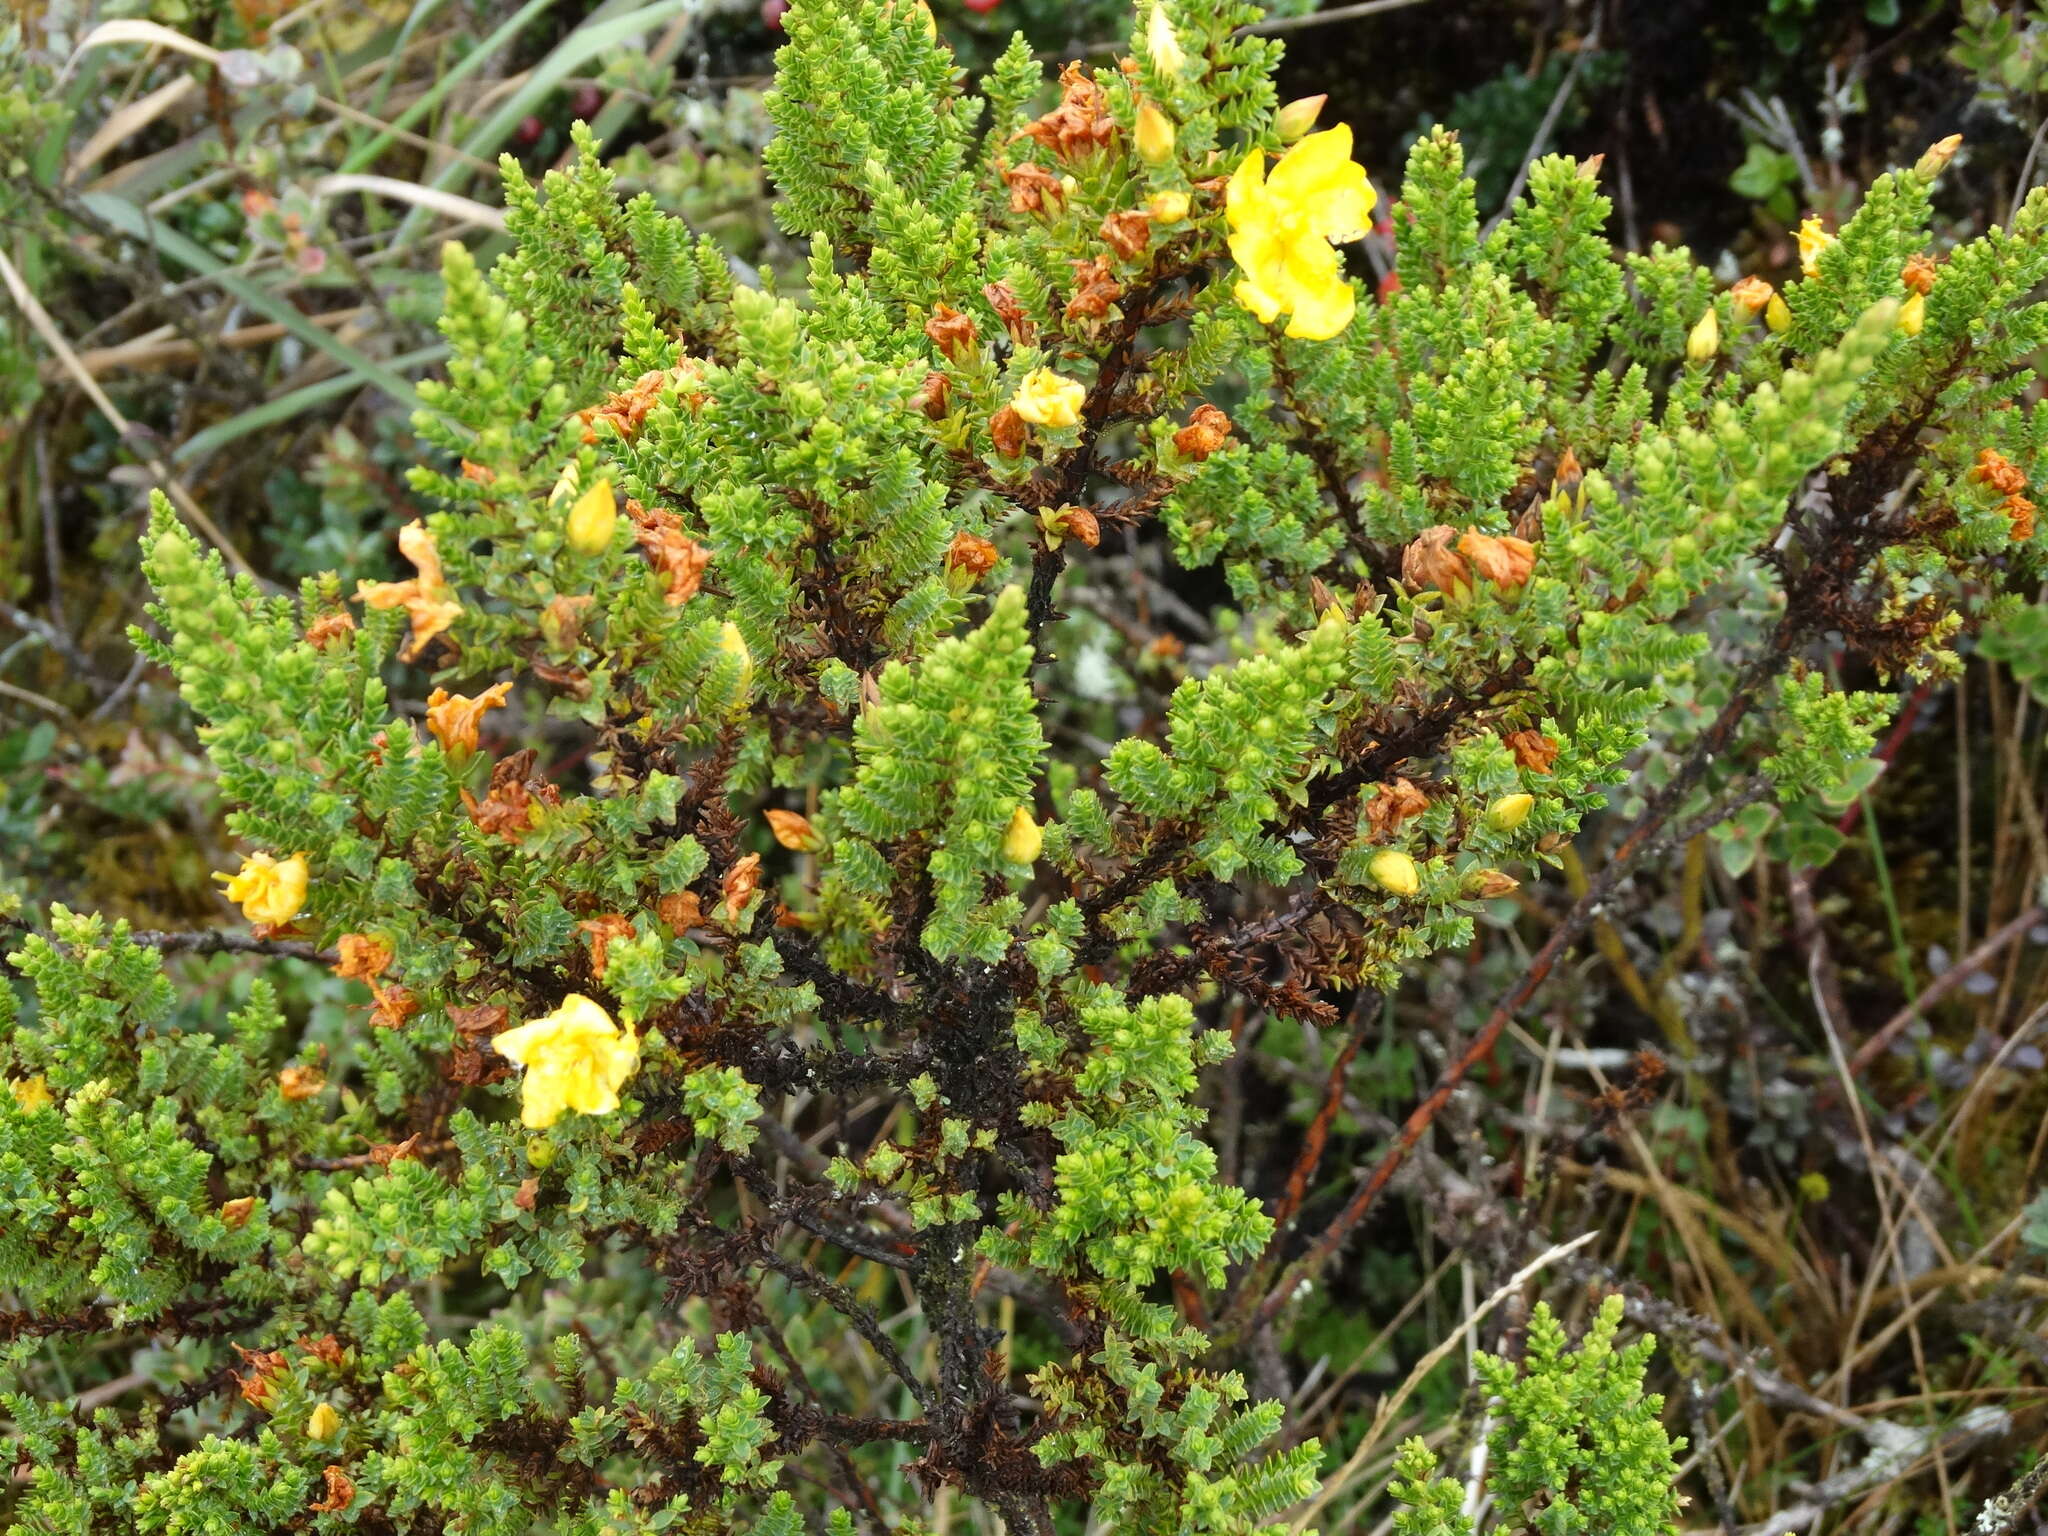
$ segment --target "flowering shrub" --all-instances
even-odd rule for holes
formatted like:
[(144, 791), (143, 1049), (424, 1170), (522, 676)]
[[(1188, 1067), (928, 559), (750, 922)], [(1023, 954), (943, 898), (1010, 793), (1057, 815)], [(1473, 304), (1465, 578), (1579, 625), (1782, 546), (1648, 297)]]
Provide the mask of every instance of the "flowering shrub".
[[(1323, 1456), (1248, 1379), (1449, 1095), (1628, 873), (1670, 840), (1743, 830), (1795, 864), (1827, 858), (1891, 696), (1841, 686), (1827, 649), (1878, 679), (1950, 670), (1949, 642), (2037, 559), (2030, 490), (2048, 434), (2018, 364), (2043, 341), (2048, 193), (1987, 237), (1928, 262), (1928, 195), (1952, 145), (1880, 181), (1785, 290), (1717, 288), (1685, 251), (1615, 255), (1594, 165), (1540, 159), (1511, 214), (1482, 232), (1454, 138), (1418, 141), (1393, 212), (1399, 279), (1374, 303), (1341, 267), (1377, 201), (1346, 132), (1274, 101), (1275, 45), (1230, 0), (1155, 0), (1133, 17), (1128, 59), (1044, 82), (1020, 40), (969, 93), (917, 4), (796, 0), (771, 105), (782, 223), (813, 248), (801, 293), (736, 283), (723, 253), (641, 199), (621, 204), (593, 152), (534, 187), (507, 168), (510, 250), (486, 275), (459, 245), (445, 252), (447, 380), (422, 387), (426, 516), (396, 534), (410, 578), (266, 596), (160, 506), (143, 544), (159, 630), (135, 638), (183, 690), (250, 853), (228, 884), (258, 951), (319, 960), (363, 991), (345, 1021), (288, 1015), (268, 979), (230, 999), (148, 937), (58, 907), (22, 912), (11, 962), (32, 997), (0, 990), (0, 1341), (20, 1454), (15, 1529), (525, 1531), (911, 1529), (929, 1500), (1029, 1531), (1262, 1532), (1315, 1491)], [(1355, 1194), (1310, 1213), (1321, 1140), (1256, 1188), (1223, 1178), (1200, 1087), (1257, 1016), (1319, 1028), (1547, 879), (1583, 818), (1618, 799), (1628, 834)], [(1672, 1448), (1610, 1310), (1577, 1355), (1543, 1315), (1522, 1368), (1489, 1362), (1500, 1505), (1630, 1531), (1672, 1525)], [(1146, 657), (1118, 656), (1108, 556), (1143, 542), (1218, 574), (1233, 599)], [(1466, 1503), (1411, 1446), (1397, 1467), (1413, 1530), (1458, 1528)], [(138, 1407), (86, 1406), (115, 1343), (149, 1340)]]

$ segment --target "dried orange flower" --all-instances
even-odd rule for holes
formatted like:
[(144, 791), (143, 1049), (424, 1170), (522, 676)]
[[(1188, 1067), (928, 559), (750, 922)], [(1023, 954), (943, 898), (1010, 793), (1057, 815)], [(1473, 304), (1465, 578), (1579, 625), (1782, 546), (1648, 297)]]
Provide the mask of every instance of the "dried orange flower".
[(1938, 275), (1938, 266), (1932, 257), (1924, 253), (1916, 253), (1908, 259), (1901, 272), (1901, 283), (1914, 294), (1924, 295), (1930, 292)]
[(316, 1095), (324, 1088), (326, 1080), (323, 1070), (313, 1065), (292, 1065), (280, 1070), (277, 1080), (281, 1094), (287, 1101), (301, 1101)]
[(960, 591), (972, 586), (996, 564), (999, 552), (993, 541), (960, 529), (954, 535), (945, 558), (949, 584), (958, 583)]
[(910, 402), (912, 407), (931, 420), (942, 420), (948, 412), (950, 404), (950, 381), (944, 373), (934, 370), (928, 372)]
[(712, 550), (686, 535), (680, 517), (664, 509), (646, 509), (630, 498), (624, 506), (635, 527), (634, 538), (647, 553), (651, 564), (666, 580), (665, 603), (677, 607), (694, 597), (701, 588), (703, 576), (712, 559)]
[(1526, 583), (1532, 573), (1535, 561), (1535, 548), (1530, 542), (1511, 536), (1496, 537), (1469, 530), (1459, 540), (1457, 547), (1481, 576), (1504, 591), (1511, 591)]
[(601, 979), (607, 969), (609, 944), (613, 941), (632, 938), (634, 931), (631, 921), (620, 913), (604, 913), (595, 918), (579, 921), (576, 928), (587, 936), (592, 972)]
[(391, 963), (392, 953), (389, 945), (371, 935), (358, 933), (346, 933), (340, 936), (337, 945), (339, 958), (331, 968), (334, 974), (342, 979), (368, 981), (382, 974)]
[(1980, 451), (1975, 465), (1969, 473), (1969, 478), (1974, 482), (1985, 485), (2001, 496), (2012, 496), (2024, 493), (2028, 484), (2025, 474), (1996, 450), (1987, 448)]
[(1230, 418), (1219, 407), (1204, 403), (1195, 410), (1188, 423), (1174, 434), (1173, 443), (1176, 451), (1199, 463), (1226, 445), (1232, 429)]
[(1076, 289), (1065, 309), (1066, 319), (1099, 319), (1106, 316), (1112, 304), (1123, 295), (1122, 287), (1111, 274), (1107, 258), (1097, 257), (1084, 261), (1073, 261)]
[(1101, 224), (1099, 232), (1104, 240), (1120, 255), (1126, 258), (1135, 258), (1149, 246), (1151, 234), (1151, 219), (1144, 210), (1122, 210), (1108, 215)]
[(2035, 529), (2036, 506), (2026, 496), (2016, 493), (2007, 497), (2001, 505), (2001, 509), (2011, 522), (2011, 540), (2017, 544), (2032, 539)]
[(1062, 97), (1058, 106), (1026, 127), (1022, 132), (1048, 148), (1062, 159), (1071, 159), (1106, 145), (1117, 131), (1114, 119), (1109, 115), (1103, 93), (1079, 61), (1067, 63), (1061, 74)]
[(1019, 345), (1031, 345), (1038, 335), (1036, 325), (1017, 297), (1010, 283), (998, 281), (984, 285), (983, 293), (1013, 341)]
[(354, 1485), (340, 1466), (329, 1464), (323, 1470), (324, 1496), (307, 1507), (310, 1512), (321, 1513), (340, 1512), (350, 1507), (355, 1497)]
[(536, 753), (531, 749), (525, 749), (495, 764), (486, 798), (480, 803), (466, 788), (460, 794), (474, 824), (488, 834), (500, 835), (515, 843), (530, 830), (541, 808), (561, 803), (559, 790), (545, 780), (532, 776)]
[(1010, 192), (1010, 205), (1013, 212), (1032, 213), (1041, 211), (1048, 200), (1057, 200), (1062, 194), (1061, 178), (1035, 162), (1027, 161), (1001, 172)]
[(701, 900), (693, 891), (664, 893), (656, 900), (656, 914), (675, 937), (682, 937), (691, 929), (702, 924)]
[(258, 1203), (254, 1196), (245, 1196), (224, 1202), (219, 1208), (218, 1213), (224, 1224), (231, 1230), (238, 1230), (246, 1226)]
[(1741, 318), (1750, 319), (1763, 310), (1769, 303), (1775, 292), (1773, 285), (1762, 277), (1751, 275), (1742, 278), (1730, 287), (1729, 295)]
[(305, 638), (315, 649), (324, 650), (332, 643), (355, 633), (357, 626), (352, 616), (344, 611), (332, 611), (319, 616), (306, 629)]
[(824, 844), (809, 820), (799, 813), (777, 808), (769, 808), (764, 813), (774, 839), (782, 847), (793, 851), (810, 852), (817, 851)]
[(1522, 769), (1539, 773), (1549, 773), (1559, 753), (1559, 744), (1536, 730), (1522, 729), (1507, 734), (1503, 739)]
[(453, 590), (446, 581), (434, 537), (418, 519), (403, 527), (398, 536), (401, 552), (416, 566), (417, 576), (404, 582), (358, 583), (357, 598), (372, 609), (405, 608), (410, 622), (410, 636), (400, 655), (405, 661), (417, 657), (428, 642), (451, 627), (463, 610)]
[(427, 728), (448, 755), (464, 760), (478, 749), (480, 720), (486, 712), (503, 706), (511, 690), (511, 681), (502, 681), (474, 697), (449, 694), (445, 689), (435, 688), (429, 696), (426, 713)]
[(1373, 832), (1373, 842), (1387, 842), (1392, 840), (1405, 820), (1429, 809), (1429, 798), (1406, 777), (1399, 777), (1391, 784), (1382, 783), (1377, 786), (1378, 792), (1364, 807), (1364, 814)]
[(1090, 549), (1096, 548), (1100, 541), (1100, 522), (1093, 513), (1081, 507), (1069, 506), (1040, 513), (1040, 524), (1047, 536), (1049, 548), (1057, 548), (1063, 539), (1070, 538)]

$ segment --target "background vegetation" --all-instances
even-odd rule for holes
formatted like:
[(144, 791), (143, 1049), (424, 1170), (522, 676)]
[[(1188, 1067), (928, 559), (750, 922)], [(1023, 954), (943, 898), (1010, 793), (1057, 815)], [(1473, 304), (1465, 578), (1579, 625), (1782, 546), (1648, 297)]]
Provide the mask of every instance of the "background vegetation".
[[(2048, 1073), (2047, 608), (2030, 603), (1971, 640), (1955, 680), (1882, 682), (1845, 656), (1843, 681), (1907, 694), (1867, 769), (1799, 849), (1762, 805), (1636, 870), (1482, 1069), (1445, 1101), (1386, 1198), (1348, 1225), (1352, 1191), (1627, 829), (1626, 803), (1559, 849), (1567, 891), (1525, 891), (1464, 950), (1439, 954), (1321, 1030), (1256, 1012), (1201, 1089), (1222, 1178), (1272, 1196), (1306, 1136), (1327, 1148), (1313, 1186), (1290, 1193), (1303, 1228), (1347, 1237), (1281, 1352), (1249, 1362), (1254, 1394), (1286, 1403), (1286, 1442), (1322, 1441), (1324, 1488), (1300, 1518), (1328, 1531), (1379, 1529), (1400, 1440), (1465, 1447), (1476, 1422), (1471, 1352), (1516, 1345), (1538, 1288), (1578, 1333), (1608, 1288), (1664, 1344), (1649, 1370), (1684, 1453), (1687, 1528), (1911, 1533), (2028, 1528), (2048, 1434)], [(32, 0), (0, 45), (0, 879), (11, 894), (129, 920), (189, 986), (244, 1002), (267, 976), (294, 1040), (327, 1042), (360, 1025), (363, 989), (313, 960), (238, 954), (211, 872), (237, 863), (218, 784), (171, 678), (129, 644), (148, 597), (137, 548), (156, 488), (237, 568), (275, 591), (331, 569), (343, 585), (402, 577), (393, 532), (425, 511), (406, 471), (433, 456), (411, 419), (444, 357), (441, 243), (457, 238), (484, 264), (510, 246), (495, 160), (508, 150), (532, 177), (572, 161), (571, 123), (588, 121), (620, 186), (718, 239), (742, 279), (759, 264), (801, 290), (805, 249), (778, 229), (761, 155), (780, 7), (635, 0), (306, 0)], [(1281, 98), (1326, 92), (1378, 187), (1393, 189), (1410, 143), (1438, 122), (1458, 131), (1485, 218), (1513, 200), (1540, 154), (1603, 155), (1619, 248), (1687, 243), (1720, 281), (1795, 274), (1800, 218), (1846, 219), (1872, 179), (1953, 132), (1965, 139), (1934, 200), (1938, 248), (2007, 222), (2048, 168), (2048, 10), (1984, 0), (1384, 0), (1361, 6), (1274, 8), (1267, 25), (1290, 41)], [(1158, 721), (1176, 682), (1227, 652), (1222, 572), (1181, 568), (1156, 525), (1112, 541), (1066, 595), (1105, 708), (1069, 728), (1116, 736)], [(987, 66), (1016, 28), (1049, 58), (1114, 53), (1126, 10), (1105, 0), (936, 0), (938, 24), (966, 63)], [(95, 1362), (85, 1399), (118, 1410), (139, 1388), (200, 1391), (216, 1364), (145, 1340)], [(1501, 1305), (1483, 1305), (1526, 1262), (1528, 1236), (1596, 1235)], [(1394, 271), (1393, 229), (1382, 222), (1351, 258), (1371, 280)], [(556, 721), (500, 744), (552, 753)], [(990, 1519), (939, 1500), (935, 1530)], [(595, 1352), (621, 1321), (586, 1319)], [(2024, 1492), (1976, 1523), (2017, 1478)]]

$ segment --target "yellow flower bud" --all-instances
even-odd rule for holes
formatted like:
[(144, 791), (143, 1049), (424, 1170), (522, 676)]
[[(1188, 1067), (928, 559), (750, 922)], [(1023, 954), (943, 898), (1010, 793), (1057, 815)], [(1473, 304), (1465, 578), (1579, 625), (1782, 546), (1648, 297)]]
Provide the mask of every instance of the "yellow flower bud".
[(586, 557), (598, 554), (610, 547), (618, 518), (616, 502), (609, 479), (599, 479), (579, 496), (573, 505), (567, 519), (566, 534), (569, 548)]
[(1917, 292), (1910, 295), (1901, 306), (1896, 322), (1897, 329), (1909, 338), (1919, 335), (1925, 323), (1925, 296)]
[(1275, 120), (1276, 132), (1283, 143), (1292, 143), (1307, 134), (1314, 126), (1327, 100), (1327, 93), (1296, 99), (1278, 109)]
[(1830, 1182), (1825, 1175), (1816, 1171), (1810, 1171), (1801, 1175), (1797, 1182), (1797, 1189), (1802, 1198), (1810, 1202), (1825, 1201), (1831, 1193)]
[(1765, 323), (1768, 329), (1775, 334), (1781, 334), (1791, 327), (1792, 319), (1789, 310), (1782, 296), (1774, 293), (1767, 303), (1764, 312)]
[(1043, 829), (1033, 818), (1025, 806), (1019, 805), (1014, 811), (1004, 835), (1002, 850), (1004, 858), (1011, 863), (1030, 864), (1037, 859), (1042, 848), (1044, 837)]
[(824, 846), (823, 841), (807, 818), (798, 813), (771, 807), (764, 812), (774, 839), (782, 848), (800, 852), (816, 852)]
[(1187, 63), (1187, 56), (1180, 44), (1167, 11), (1165, 0), (1153, 0), (1148, 21), (1146, 36), (1146, 50), (1155, 68), (1171, 74), (1181, 74)]
[(1916, 163), (1914, 169), (1919, 175), (1930, 178), (1938, 175), (1944, 170), (1963, 142), (1962, 134), (1951, 134), (1928, 148)]
[(1405, 853), (1394, 849), (1385, 849), (1375, 855), (1368, 865), (1368, 873), (1375, 883), (1395, 896), (1406, 898), (1414, 896), (1420, 889), (1419, 871), (1413, 859)]
[(1535, 805), (1535, 798), (1527, 793), (1516, 793), (1501, 797), (1492, 803), (1486, 814), (1487, 825), (1495, 831), (1510, 832), (1522, 825)]
[(750, 689), (753, 670), (753, 659), (742, 633), (735, 623), (728, 619), (721, 627), (718, 645), (719, 650), (738, 659), (740, 666), (737, 692), (743, 700)]
[(1686, 352), (1688, 360), (1695, 363), (1710, 362), (1720, 351), (1720, 329), (1717, 310), (1711, 304), (1688, 334)]
[(327, 1440), (338, 1434), (341, 1424), (339, 1415), (331, 1404), (323, 1400), (312, 1409), (306, 1424), (306, 1436), (315, 1441)]
[(1148, 202), (1146, 211), (1154, 222), (1163, 225), (1175, 224), (1186, 218), (1190, 205), (1189, 195), (1184, 191), (1170, 190), (1155, 194)]
[(556, 1159), (559, 1149), (552, 1139), (543, 1135), (536, 1135), (528, 1139), (525, 1150), (529, 1165), (537, 1169), (542, 1169), (552, 1164)]
[(1147, 164), (1158, 166), (1171, 161), (1175, 152), (1177, 135), (1172, 121), (1150, 100), (1139, 103), (1136, 118), (1136, 142), (1139, 155)]

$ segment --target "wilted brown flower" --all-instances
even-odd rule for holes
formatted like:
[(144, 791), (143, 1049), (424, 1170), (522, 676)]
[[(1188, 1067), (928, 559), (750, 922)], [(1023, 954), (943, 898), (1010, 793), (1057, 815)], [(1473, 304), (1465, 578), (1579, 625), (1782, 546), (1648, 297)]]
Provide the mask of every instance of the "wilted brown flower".
[(1037, 334), (1036, 325), (1022, 305), (1010, 283), (999, 281), (984, 285), (983, 293), (1013, 341), (1019, 345), (1029, 345), (1035, 341)]
[(531, 749), (525, 749), (495, 763), (486, 798), (480, 803), (466, 788), (460, 793), (473, 822), (487, 834), (500, 835), (515, 843), (529, 831), (541, 807), (560, 804), (559, 790), (545, 780), (531, 777), (537, 754)]
[(737, 860), (726, 872), (721, 881), (721, 904), (716, 915), (722, 924), (738, 926), (760, 884), (760, 855), (750, 853)]
[(1002, 175), (1009, 189), (1012, 212), (1029, 213), (1041, 211), (1047, 200), (1058, 200), (1062, 191), (1060, 178), (1036, 162), (1028, 161), (1002, 171)]
[(1106, 145), (1117, 130), (1115, 122), (1108, 112), (1103, 94), (1079, 61), (1068, 62), (1061, 74), (1062, 97), (1059, 105), (1021, 131), (1064, 159), (1070, 159)]
[(1226, 445), (1232, 429), (1232, 422), (1225, 412), (1213, 405), (1205, 403), (1197, 407), (1187, 424), (1174, 434), (1173, 443), (1176, 451), (1199, 463)]
[(254, 1196), (246, 1196), (223, 1202), (218, 1212), (224, 1224), (232, 1230), (239, 1230), (247, 1224), (258, 1203)]
[(464, 458), (460, 462), (460, 471), (463, 479), (475, 484), (486, 485), (494, 483), (497, 476), (495, 471), (486, 466)]
[(678, 515), (661, 508), (647, 509), (631, 498), (624, 506), (634, 525), (634, 539), (647, 552), (651, 565), (666, 579), (665, 603), (677, 607), (693, 598), (701, 588), (703, 576), (713, 557), (710, 549), (688, 536)]
[(1901, 283), (1910, 291), (1923, 296), (1930, 292), (1938, 276), (1938, 265), (1932, 257), (1924, 253), (1915, 253), (1906, 262), (1901, 272)]
[(1749, 275), (1740, 279), (1731, 286), (1728, 295), (1743, 319), (1752, 318), (1766, 307), (1776, 291), (1767, 279), (1754, 275)]
[(945, 374), (935, 370), (928, 372), (911, 401), (912, 407), (931, 420), (939, 420), (944, 418), (949, 408), (950, 396), (950, 382)]
[(277, 1080), (281, 1094), (287, 1101), (300, 1101), (314, 1096), (324, 1088), (326, 1080), (321, 1067), (310, 1065), (292, 1065), (280, 1070)]
[(664, 893), (656, 901), (656, 913), (675, 937), (682, 937), (691, 929), (702, 924), (701, 900), (693, 891)]
[(2017, 544), (2031, 539), (2035, 530), (2036, 506), (2026, 496), (2016, 493), (2007, 497), (2001, 505), (2001, 509), (2012, 523), (2011, 540)]
[(944, 560), (948, 573), (961, 578), (964, 586), (971, 586), (990, 571), (997, 562), (999, 551), (993, 542), (963, 529), (955, 533)]
[(579, 921), (576, 928), (586, 935), (589, 948), (591, 968), (595, 975), (602, 978), (607, 968), (609, 944), (613, 941), (631, 938), (634, 932), (632, 922), (620, 913), (604, 913), (595, 918)]
[(629, 441), (636, 436), (646, 417), (658, 402), (662, 392), (672, 381), (681, 383), (681, 377), (696, 378), (694, 368), (686, 376), (684, 368), (673, 370), (651, 370), (640, 375), (626, 391), (609, 395), (601, 404), (578, 411), (578, 418), (584, 423), (583, 442), (589, 444), (597, 442), (600, 435), (596, 429), (597, 422), (606, 422), (613, 426), (621, 438)]
[(1414, 591), (1434, 588), (1448, 594), (1467, 587), (1470, 582), (1470, 570), (1463, 558), (1450, 547), (1458, 531), (1447, 525), (1437, 525), (1423, 531), (1404, 550), (1402, 564), (1402, 581)]
[(1022, 455), (1028, 436), (1028, 427), (1015, 408), (1006, 405), (994, 413), (990, 419), (991, 436), (997, 452), (1004, 458), (1014, 458)]
[(1098, 257), (1073, 263), (1076, 289), (1065, 310), (1066, 319), (1098, 319), (1106, 316), (1111, 305), (1122, 295), (1123, 289), (1111, 274), (1107, 258)]
[(435, 688), (429, 696), (426, 713), (427, 729), (449, 755), (464, 759), (478, 748), (480, 721), (487, 711), (504, 706), (512, 686), (511, 681), (502, 681), (474, 697), (449, 694), (445, 689)]
[(337, 942), (338, 959), (331, 969), (336, 976), (346, 980), (370, 980), (382, 974), (393, 958), (389, 945), (371, 935), (345, 932)]
[(1559, 752), (1559, 746), (1554, 740), (1534, 730), (1523, 729), (1506, 734), (1503, 739), (1521, 769), (1548, 774)]
[(370, 1020), (373, 1027), (383, 1029), (397, 1028), (418, 1010), (418, 1003), (413, 993), (402, 985), (380, 986), (372, 982), (373, 1005)]
[(1391, 784), (1382, 783), (1377, 786), (1378, 792), (1365, 804), (1364, 814), (1372, 829), (1374, 842), (1391, 842), (1404, 821), (1427, 810), (1429, 806), (1428, 797), (1405, 777), (1399, 777)]
[(1147, 213), (1141, 210), (1122, 210), (1108, 215), (1101, 224), (1099, 232), (1104, 240), (1120, 255), (1126, 258), (1135, 258), (1148, 247), (1151, 235), (1151, 222)]
[(339, 1512), (348, 1509), (355, 1498), (355, 1488), (340, 1466), (329, 1464), (323, 1470), (324, 1497), (308, 1506), (310, 1512), (321, 1513)]
[(935, 307), (932, 317), (924, 323), (925, 335), (948, 357), (958, 362), (973, 354), (978, 345), (978, 334), (972, 318), (940, 301)]
[(306, 629), (305, 638), (315, 649), (324, 650), (329, 644), (353, 634), (357, 627), (351, 614), (339, 610), (321, 614)]
[(247, 1373), (235, 1373), (241, 1397), (253, 1406), (267, 1412), (275, 1390), (276, 1380), (287, 1368), (286, 1356), (280, 1351), (255, 1351), (235, 1343), (234, 1348), (248, 1368)]
[(1469, 530), (1459, 539), (1457, 551), (1466, 557), (1481, 576), (1504, 591), (1511, 591), (1525, 584), (1532, 572), (1535, 561), (1535, 547), (1526, 540), (1511, 536), (1496, 537)]

